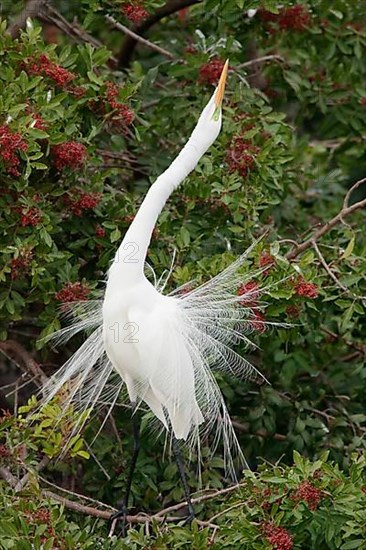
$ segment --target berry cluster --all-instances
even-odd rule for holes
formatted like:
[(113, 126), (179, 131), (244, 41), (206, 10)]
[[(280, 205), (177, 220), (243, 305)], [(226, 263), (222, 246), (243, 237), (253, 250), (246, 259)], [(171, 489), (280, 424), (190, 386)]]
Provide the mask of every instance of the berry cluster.
[(213, 58), (208, 62), (201, 67), (199, 73), (198, 81), (202, 84), (208, 84), (213, 85), (217, 84), (223, 69), (224, 65), (224, 61), (218, 58)]
[(27, 270), (32, 259), (33, 255), (32, 251), (29, 249), (24, 249), (19, 251), (19, 254), (17, 258), (13, 258), (10, 262), (11, 274), (11, 279), (14, 280), (16, 279)]
[(263, 268), (264, 267), (268, 266), (268, 270), (267, 268), (263, 273), (264, 276), (268, 275), (272, 266), (274, 266), (275, 262), (275, 258), (268, 252), (263, 252), (260, 257), (259, 260), (259, 266)]
[(265, 316), (261, 312), (253, 310), (252, 312), (253, 314), (249, 321), (249, 324), (252, 329), (261, 333), (264, 333), (266, 329), (266, 321)]
[(63, 88), (68, 86), (75, 77), (75, 74), (74, 74), (60, 66), (56, 63), (50, 60), (47, 55), (41, 54), (38, 59), (32, 57), (22, 62), (21, 66), (29, 75), (41, 75), (49, 78), (58, 86)]
[(97, 225), (95, 231), (96, 238), (97, 237), (102, 238), (106, 236), (106, 230), (102, 227), (103, 226)]
[(229, 171), (232, 173), (236, 171), (244, 178), (248, 176), (251, 170), (255, 168), (255, 161), (256, 155), (260, 152), (260, 148), (243, 139), (241, 136), (236, 136), (232, 141), (226, 152), (226, 161), (229, 166)]
[(117, 100), (119, 92), (118, 88), (115, 84), (111, 82), (106, 82), (107, 90), (106, 92), (107, 100), (110, 106), (115, 112), (113, 116), (112, 121), (113, 125), (125, 127), (131, 125), (133, 121), (135, 116), (133, 112), (127, 105), (122, 103)]
[(21, 134), (11, 131), (7, 125), (2, 125), (0, 128), (0, 158), (4, 163), (6, 172), (14, 177), (18, 177), (20, 173), (18, 168), (20, 163), (18, 155), (19, 151), (27, 151), (28, 146)]
[(56, 300), (64, 303), (68, 303), (78, 301), (86, 301), (91, 289), (79, 282), (74, 283), (67, 283), (61, 290), (57, 292), (55, 296)]
[(260, 290), (258, 284), (255, 282), (249, 282), (243, 284), (239, 287), (236, 294), (242, 298), (238, 302), (244, 307), (248, 307), (250, 310), (250, 317), (248, 321), (248, 324), (252, 329), (262, 333), (266, 330), (265, 320), (265, 316), (261, 312), (257, 310), (258, 304), (258, 299)]
[(41, 221), (42, 215), (40, 210), (36, 207), (25, 207), (20, 210), (21, 215), (20, 222), (21, 226), (25, 227), (26, 226), (38, 226)]
[(1, 444), (0, 447), (0, 458), (8, 458), (10, 456), (10, 452), (7, 446), (3, 444)]
[(286, 308), (286, 313), (289, 317), (294, 319), (298, 318), (300, 314), (300, 310), (299, 306), (293, 305), (291, 305)]
[(37, 128), (37, 129), (45, 131), (47, 129), (47, 125), (45, 121), (43, 119), (38, 113), (34, 113), (33, 116), (34, 121), (33, 128)]
[[(285, 30), (303, 31), (311, 24), (311, 17), (307, 7), (301, 4), (297, 4), (289, 7), (282, 7), (277, 15), (264, 9), (258, 9), (258, 15), (262, 21), (268, 24), (272, 23), (277, 24), (280, 29)], [(268, 30), (274, 33), (275, 28), (269, 25)]]
[(306, 282), (301, 276), (297, 281), (294, 288), (297, 295), (302, 296), (313, 299), (317, 298), (318, 294), (318, 287), (315, 283)]
[(64, 198), (64, 201), (68, 208), (70, 212), (76, 216), (81, 217), (85, 211), (94, 209), (100, 202), (102, 196), (98, 193), (89, 193), (79, 192), (78, 196), (70, 196), (66, 195)]
[(241, 305), (251, 307), (256, 307), (259, 295), (259, 285), (255, 282), (250, 282), (242, 284), (237, 291), (237, 295), (242, 297), (239, 302)]
[(51, 512), (45, 508), (41, 508), (34, 511), (27, 510), (25, 511), (27, 523), (34, 524), (38, 524), (47, 525), (47, 529), (44, 531), (42, 531), (43, 535), (40, 539), (42, 547), (45, 543), (51, 539), (53, 539), (53, 543), (52, 548), (57, 549), (64, 548), (63, 540), (56, 540), (56, 533), (54, 528), (52, 524), (52, 516)]
[(299, 486), (296, 491), (292, 496), (292, 499), (296, 501), (301, 501), (306, 502), (310, 510), (315, 511), (318, 506), (320, 501), (323, 497), (323, 493), (320, 489), (315, 487), (311, 482), (307, 481), (303, 481)]
[(267, 539), (274, 549), (279, 550), (292, 550), (293, 544), (293, 539), (289, 532), (285, 528), (278, 526), (276, 526), (272, 523), (266, 523), (263, 528)]
[(79, 169), (85, 164), (87, 156), (87, 151), (86, 147), (82, 144), (74, 141), (69, 141), (71, 142), (66, 142), (53, 146), (51, 150), (51, 153), (53, 157), (53, 164), (56, 169), (61, 171), (65, 168)]
[(141, 1), (135, 1), (124, 4), (121, 9), (125, 17), (132, 22), (137, 24), (141, 22), (142, 20), (146, 19), (149, 14), (147, 10), (143, 7)]

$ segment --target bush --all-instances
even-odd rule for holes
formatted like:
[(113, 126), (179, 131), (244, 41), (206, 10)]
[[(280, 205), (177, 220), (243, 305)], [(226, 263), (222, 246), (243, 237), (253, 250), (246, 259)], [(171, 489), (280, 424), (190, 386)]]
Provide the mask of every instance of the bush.
[[(365, 373), (365, 243), (363, 235), (365, 196), (365, 55), (366, 33), (363, 2), (310, 0), (302, 3), (251, 2), (207, 0), (179, 11), (173, 2), (81, 2), (71, 8), (57, 0), (18, 32), (15, 23), (24, 3), (4, 2), (0, 36), (0, 227), (3, 262), (0, 274), (2, 385), (0, 408), (13, 410), (3, 417), (0, 446), (3, 508), (0, 548), (35, 548), (189, 548), (360, 548), (364, 545)], [(184, 144), (228, 56), (230, 68), (222, 134), (194, 172), (168, 202), (159, 219), (147, 257), (158, 274), (170, 267), (173, 250), (177, 251), (169, 289), (192, 280), (202, 282), (225, 267), (257, 237), (264, 236), (248, 258), (247, 268), (265, 268), (258, 282), (270, 288), (264, 318), (272, 322), (291, 322), (292, 328), (263, 331), (263, 323), (253, 327), (253, 338), (259, 347), (248, 357), (272, 384), (259, 386), (217, 375), (251, 470), (236, 491), (220, 494), (230, 481), (224, 475), (220, 447), (213, 459), (203, 447), (202, 486), (214, 488), (219, 494), (196, 504), (199, 522), (188, 528), (153, 521), (148, 529), (134, 525), (126, 539), (108, 539), (105, 524), (110, 508), (100, 506), (99, 515), (80, 514), (87, 501), (63, 492), (63, 488), (81, 495), (114, 507), (123, 493), (132, 445), (129, 412), (117, 404), (112, 417), (103, 425), (103, 410), (89, 421), (85, 431), (58, 460), (76, 418), (72, 410), (61, 430), (51, 431), (58, 412), (57, 399), (35, 424), (25, 424), (25, 414), (34, 413), (34, 394), (41, 382), (66, 360), (81, 340), (56, 351), (42, 339), (60, 327), (60, 303), (98, 297), (111, 259), (147, 188)], [(164, 444), (145, 428), (132, 493), (133, 513), (153, 515), (184, 498), (182, 488), (177, 483), (177, 467), (164, 455)], [(112, 27), (106, 14), (146, 35), (153, 47), (142, 46)], [(194, 491), (198, 485), (194, 459), (189, 469), (189, 485)]]

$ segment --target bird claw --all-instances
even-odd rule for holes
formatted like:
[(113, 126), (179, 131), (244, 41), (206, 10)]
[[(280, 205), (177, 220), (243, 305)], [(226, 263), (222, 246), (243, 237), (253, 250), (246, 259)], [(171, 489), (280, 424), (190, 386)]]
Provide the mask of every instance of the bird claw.
[(120, 520), (122, 520), (121, 536), (125, 538), (127, 531), (126, 523), (127, 525), (127, 516), (128, 512), (127, 508), (123, 506), (121, 509), (114, 513), (109, 517), (108, 524), (108, 528), (109, 536), (112, 536), (114, 529), (116, 523)]
[(183, 526), (191, 526), (192, 522), (195, 518), (196, 517), (194, 511), (190, 511), (188, 516), (186, 517), (184, 521)]

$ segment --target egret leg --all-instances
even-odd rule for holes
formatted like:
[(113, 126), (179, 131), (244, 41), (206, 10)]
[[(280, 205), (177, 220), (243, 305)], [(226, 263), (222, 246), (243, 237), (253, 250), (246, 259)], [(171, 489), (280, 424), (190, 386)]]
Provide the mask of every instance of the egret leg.
[(184, 469), (184, 464), (179, 444), (176, 438), (173, 435), (172, 440), (172, 446), (175, 457), (177, 464), (179, 473), (183, 487), (189, 513), (185, 523), (191, 523), (195, 517), (195, 513), (191, 498), (188, 484)]
[[(127, 476), (126, 486), (121, 508), (116, 512), (110, 516), (109, 521), (109, 531), (113, 524), (117, 520), (122, 519), (122, 531), (121, 533), (123, 537), (126, 536), (126, 522), (128, 511), (128, 503), (131, 490), (132, 481), (138, 457), (140, 449), (140, 422), (135, 413), (132, 416), (133, 435), (134, 439), (133, 450), (128, 477)], [(135, 408), (135, 404), (132, 403), (133, 409)]]

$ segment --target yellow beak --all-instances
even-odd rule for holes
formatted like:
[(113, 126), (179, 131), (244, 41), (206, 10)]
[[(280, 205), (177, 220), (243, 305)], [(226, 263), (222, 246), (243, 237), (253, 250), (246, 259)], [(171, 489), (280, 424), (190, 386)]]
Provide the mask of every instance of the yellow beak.
[(229, 60), (226, 60), (225, 64), (223, 68), (217, 88), (215, 98), (215, 102), (216, 108), (220, 108), (222, 103), (224, 94), (227, 77), (228, 74)]

